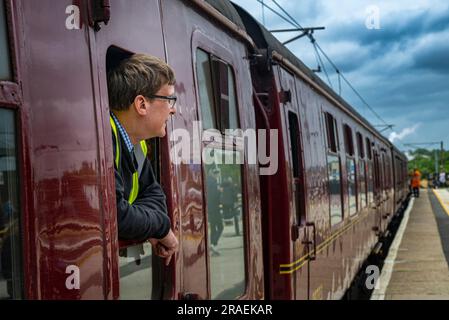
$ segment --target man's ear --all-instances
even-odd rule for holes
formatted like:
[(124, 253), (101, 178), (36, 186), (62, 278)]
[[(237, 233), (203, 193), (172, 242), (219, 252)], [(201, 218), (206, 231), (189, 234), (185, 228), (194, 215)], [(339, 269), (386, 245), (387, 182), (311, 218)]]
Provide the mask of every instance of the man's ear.
[(148, 107), (146, 103), (145, 102), (145, 97), (141, 95), (137, 95), (139, 96), (136, 96), (133, 103), (133, 107), (137, 114), (142, 115), (142, 116), (147, 114), (148, 110)]

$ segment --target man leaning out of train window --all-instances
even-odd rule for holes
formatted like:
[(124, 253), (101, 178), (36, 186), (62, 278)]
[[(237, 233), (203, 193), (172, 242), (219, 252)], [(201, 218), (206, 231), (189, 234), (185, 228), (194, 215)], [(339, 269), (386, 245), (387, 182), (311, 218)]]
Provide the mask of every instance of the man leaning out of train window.
[(174, 107), (176, 100), (174, 93), (175, 76), (173, 70), (162, 60), (152, 56), (141, 54), (135, 54), (120, 62), (118, 66), (108, 72), (107, 78), (111, 113), (110, 118), (112, 131), (116, 188), (118, 232), (119, 239), (124, 240), (150, 241), (156, 254), (164, 259), (167, 266), (172, 256), (178, 249), (178, 241), (171, 228), (171, 223), (167, 212), (166, 197), (161, 187), (155, 178), (150, 161), (146, 158), (147, 150), (145, 140), (155, 137), (163, 137), (166, 133), (166, 122), (176, 111)]

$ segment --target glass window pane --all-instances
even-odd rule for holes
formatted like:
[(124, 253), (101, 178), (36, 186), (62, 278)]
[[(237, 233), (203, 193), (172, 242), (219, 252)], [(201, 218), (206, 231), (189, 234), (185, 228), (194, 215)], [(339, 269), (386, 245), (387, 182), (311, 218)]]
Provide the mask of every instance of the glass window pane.
[(245, 277), (244, 232), (243, 222), (242, 175), (241, 156), (239, 152), (206, 148), (207, 153), (212, 155), (215, 160), (212, 164), (205, 164), (207, 204), (207, 212), (209, 225), (208, 232), (209, 240), (211, 299), (234, 299), (245, 294)]
[(216, 121), (214, 105), (214, 99), (212, 83), (211, 70), (211, 66), (210, 61), (209, 54), (199, 49), (198, 48), (196, 57), (197, 61), (197, 79), (199, 90), (200, 105), (201, 109), (203, 130), (205, 130), (213, 128), (217, 128)]
[(359, 133), (357, 133), (358, 149), (359, 154), (358, 152), (360, 158), (364, 158), (365, 154), (364, 149), (363, 139), (361, 134)]
[(152, 298), (153, 281), (152, 280), (153, 275), (152, 272), (152, 245), (148, 242), (128, 247), (120, 250), (119, 255), (120, 281), (120, 299), (125, 300), (148, 300)]
[(364, 207), (366, 207), (367, 203), (366, 198), (366, 189), (365, 170), (365, 163), (363, 160), (359, 160), (359, 173), (360, 177), (359, 181), (360, 185), (359, 193), (360, 199), (360, 209)]
[(352, 132), (351, 128), (347, 125), (344, 125), (344, 133), (345, 149), (346, 153), (352, 156), (354, 155), (354, 149)]
[(374, 199), (373, 198), (374, 185), (373, 178), (374, 180), (373, 173), (373, 165), (371, 161), (368, 161), (367, 164), (367, 172), (368, 190), (368, 203), (372, 203)]
[(330, 208), (331, 224), (332, 226), (342, 221), (342, 214), (341, 193), (341, 189), (340, 166), (339, 157), (332, 155), (327, 155), (328, 167), (329, 190), (330, 202)]
[(326, 126), (327, 134), (328, 147), (330, 151), (335, 152), (337, 152), (337, 144), (338, 146), (337, 139), (335, 123), (335, 120), (331, 114), (327, 113), (325, 113)]
[(18, 172), (16, 162), (16, 143), (15, 120), (14, 112), (9, 110), (0, 109), (0, 299), (18, 299), (22, 297), (22, 261), (20, 215), (18, 185)]
[(0, 80), (12, 80), (11, 68), (11, 64), (9, 46), (7, 27), (6, 13), (5, 8), (5, 2), (0, 0), (0, 59)]
[(234, 75), (232, 71), (231, 67), (228, 67), (228, 77), (229, 99), (229, 128), (224, 128), (227, 129), (239, 129), (237, 102), (235, 88), (235, 82)]
[(353, 159), (347, 159), (346, 161), (346, 165), (348, 177), (348, 188), (349, 210), (349, 214), (352, 215), (356, 213), (357, 211), (356, 195), (355, 170), (355, 160)]

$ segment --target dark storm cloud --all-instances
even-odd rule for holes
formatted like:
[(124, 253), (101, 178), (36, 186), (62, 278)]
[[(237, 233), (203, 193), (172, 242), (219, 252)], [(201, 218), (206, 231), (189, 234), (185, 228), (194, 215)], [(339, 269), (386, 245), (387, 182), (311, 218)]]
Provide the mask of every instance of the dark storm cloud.
[[(408, 128), (412, 128), (419, 124), (415, 132), (405, 139), (428, 141), (438, 139), (444, 140), (445, 145), (449, 145), (449, 78), (449, 6), (446, 1), (432, 0), (415, 3), (404, 1), (377, 1), (380, 11), (380, 30), (368, 29), (365, 25), (366, 14), (364, 5), (357, 1), (350, 1), (338, 3), (325, 0), (296, 1), (278, 0), (303, 26), (325, 26), (326, 30), (315, 32), (315, 37), (320, 45), (366, 100), (386, 122), (396, 124), (395, 130), (398, 134)], [(287, 45), (292, 51), (311, 68), (316, 68), (317, 64), (312, 46), (306, 37)], [(343, 97), (373, 124), (380, 122), (363, 104), (347, 86), (343, 85)], [(289, 28), (292, 26), (272, 15), (266, 20), (269, 28)], [(335, 73), (327, 63), (327, 68), (335, 88), (339, 88)], [(249, 9), (251, 1), (239, 1), (256, 17), (260, 9)], [(283, 41), (295, 34), (276, 34)], [(322, 72), (319, 76), (327, 83), (326, 75)]]
[(387, 16), (380, 16), (380, 29), (369, 29), (365, 27), (364, 20), (351, 21), (346, 23), (332, 26), (322, 37), (333, 41), (342, 40), (347, 40), (349, 34), (351, 40), (365, 46), (369, 46), (379, 44), (383, 47), (388, 47), (394, 44), (406, 44), (408, 40), (413, 40), (427, 34), (443, 31), (449, 29), (449, 8), (434, 15), (428, 10), (416, 13), (404, 11), (403, 13), (390, 14)]
[(427, 47), (418, 52), (414, 56), (414, 63), (413, 67), (418, 69), (422, 69), (431, 70), (440, 73), (449, 74), (449, 42), (442, 42), (439, 47), (433, 44)]
[[(347, 73), (360, 68), (374, 59), (387, 55), (393, 50), (406, 51), (421, 38), (433, 34), (449, 30), (449, 8), (435, 13), (430, 10), (426, 10), (418, 13), (405, 11), (401, 14), (390, 14), (385, 17), (381, 15), (381, 30), (366, 28), (364, 19), (352, 20), (329, 26), (326, 30), (317, 32), (316, 37), (323, 48), (328, 44), (336, 44), (349, 41), (358, 45), (350, 56), (344, 56), (334, 55), (332, 58), (340, 69)], [(442, 41), (438, 43), (429, 43), (427, 48), (423, 48), (414, 54), (415, 62), (409, 67), (420, 69), (431, 69), (440, 72), (447, 72), (449, 68), (449, 42)], [(310, 45), (306, 42), (302, 42), (295, 47), (301, 46), (305, 48)]]

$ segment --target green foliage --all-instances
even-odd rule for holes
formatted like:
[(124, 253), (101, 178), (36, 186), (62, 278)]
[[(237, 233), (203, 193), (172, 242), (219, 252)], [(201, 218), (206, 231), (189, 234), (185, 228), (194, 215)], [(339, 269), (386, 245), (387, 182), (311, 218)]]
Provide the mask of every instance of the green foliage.
[(434, 150), (423, 149), (419, 148), (409, 152), (409, 154), (413, 159), (408, 161), (408, 169), (410, 173), (414, 168), (418, 168), (425, 178), (429, 174), (435, 173), (435, 153), (437, 153), (438, 165), (438, 171), (441, 172), (443, 171), (447, 173), (449, 172), (449, 151), (443, 151), (444, 171), (442, 165), (441, 158), (442, 154), (440, 149), (432, 149)]

